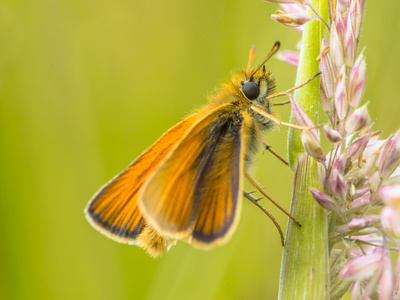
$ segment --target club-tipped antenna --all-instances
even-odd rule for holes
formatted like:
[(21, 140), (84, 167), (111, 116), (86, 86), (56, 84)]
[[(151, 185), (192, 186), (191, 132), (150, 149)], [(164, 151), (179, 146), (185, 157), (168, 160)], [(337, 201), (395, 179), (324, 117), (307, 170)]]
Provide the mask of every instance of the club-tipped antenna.
[(253, 61), (255, 54), (255, 47), (253, 46), (251, 46), (249, 53), (248, 65), (247, 66), (246, 70), (246, 74), (249, 74), (252, 61)]
[(273, 46), (267, 56), (261, 64), (254, 70), (250, 76), (250, 80), (251, 80), (253, 76), (269, 59), (279, 50), (280, 46), (280, 42), (278, 40)]

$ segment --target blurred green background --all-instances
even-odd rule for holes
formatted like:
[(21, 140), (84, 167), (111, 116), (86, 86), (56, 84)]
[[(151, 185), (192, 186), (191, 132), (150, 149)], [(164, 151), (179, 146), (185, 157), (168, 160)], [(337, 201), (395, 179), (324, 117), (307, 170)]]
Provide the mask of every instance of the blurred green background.
[[(249, 47), (254, 44), (257, 49), (255, 63), (260, 62), (276, 40), (280, 40), (284, 49), (294, 49), (300, 37), (297, 32), (272, 21), (269, 16), (278, 6), (258, 0), (148, 1), (115, 0), (46, 1), (34, 0), (28, 1), (2, 0), (0, 4), (0, 240), (0, 299), (272, 299), (276, 298), (282, 249), (278, 234), (271, 222), (258, 208), (245, 200), (237, 230), (228, 243), (209, 252), (197, 250), (181, 242), (160, 259), (153, 260), (140, 248), (116, 243), (95, 231), (84, 218), (83, 209), (96, 190), (121, 170), (169, 128), (195, 109), (206, 103), (206, 95), (227, 78), (232, 70), (246, 66)], [(397, 37), (400, 27), (398, 19), (400, 1), (367, 1), (366, 13), (361, 44), (366, 47), (368, 85), (364, 102), (368, 100), (371, 117), (378, 119), (376, 128), (384, 129), (383, 137), (400, 127), (399, 72), (400, 41)], [(254, 172), (271, 195), (288, 209), (291, 193), (291, 172), (268, 153), (259, 156)], [(279, 91), (292, 87), (295, 79), (295, 69), (273, 58), (266, 66), (276, 77)], [(286, 153), (286, 128), (266, 136), (268, 141), (279, 153)], [(282, 226), (286, 227), (287, 217), (265, 202)], [(283, 120), (288, 120), (288, 107), (281, 107), (278, 112)]]

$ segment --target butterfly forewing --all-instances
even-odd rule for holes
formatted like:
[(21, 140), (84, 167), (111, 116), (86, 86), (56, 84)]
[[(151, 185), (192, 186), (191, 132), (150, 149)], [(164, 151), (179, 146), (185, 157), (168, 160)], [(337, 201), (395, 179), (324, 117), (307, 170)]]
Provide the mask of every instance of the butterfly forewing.
[(233, 228), (240, 205), (240, 193), (243, 170), (244, 150), (246, 146), (245, 131), (247, 117), (244, 116), (240, 109), (232, 104), (227, 104), (212, 111), (205, 117), (197, 122), (186, 134), (144, 184), (139, 196), (139, 206), (152, 226), (164, 235), (176, 237), (188, 237), (192, 235), (197, 244), (208, 244), (223, 237)]
[(199, 116), (197, 115), (192, 115), (175, 126), (168, 131), (139, 157), (128, 167), (98, 191), (89, 203), (86, 209), (86, 213), (89, 220), (95, 227), (110, 237), (121, 242), (127, 242), (134, 241), (140, 233), (144, 225), (142, 214), (138, 207), (138, 193), (144, 181), (164, 159), (175, 145), (193, 124)]
[(193, 233), (193, 242), (197, 245), (203, 247), (216, 243), (221, 243), (227, 239), (233, 231), (236, 226), (237, 219), (240, 212), (244, 157), (245, 148), (247, 147), (247, 135), (250, 119), (247, 113), (243, 113), (241, 122), (232, 126), (221, 141), (216, 148), (206, 175), (196, 184), (196, 198), (201, 204), (197, 217)]

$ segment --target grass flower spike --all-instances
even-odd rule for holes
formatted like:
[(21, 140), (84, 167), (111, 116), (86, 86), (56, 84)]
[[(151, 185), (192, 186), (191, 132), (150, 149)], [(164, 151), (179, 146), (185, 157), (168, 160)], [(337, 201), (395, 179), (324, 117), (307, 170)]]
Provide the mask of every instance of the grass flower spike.
[[(374, 128), (369, 115), (367, 105), (363, 99), (366, 86), (366, 58), (358, 46), (364, 14), (365, 0), (340, 0), (334, 1), (314, 0), (309, 2), (293, 1), (268, 1), (279, 3), (287, 13), (307, 14), (309, 20), (303, 24), (293, 19), (291, 25), (304, 25), (302, 44), (308, 46), (301, 49), (298, 62), (298, 81), (303, 81), (306, 73), (317, 65), (321, 73), (319, 93), (315, 93), (315, 86), (306, 86), (290, 97), (293, 119), (300, 125), (311, 126), (325, 122), (322, 127), (324, 135), (320, 136), (317, 129), (303, 131), (298, 135), (290, 130), (288, 140), (289, 160), (295, 173), (295, 179), (291, 212), (302, 224), (301, 230), (289, 224), (281, 272), (280, 299), (304, 298), (309, 299), (339, 299), (347, 293), (352, 293), (352, 299), (398, 299), (400, 283), (400, 179), (400, 129), (385, 140), (381, 138), (381, 131)], [(318, 276), (321, 288), (317, 294), (318, 287), (308, 281)], [(300, 238), (307, 229), (308, 223), (313, 224), (305, 240)], [(309, 200), (310, 195), (323, 212), (318, 211)], [(325, 116), (319, 115), (318, 102), (322, 106)], [(308, 219), (303, 219), (307, 211), (313, 212)], [(310, 262), (305, 256), (312, 256), (317, 263)], [(289, 272), (290, 268), (295, 269), (297, 273)], [(289, 63), (294, 60), (283, 58)]]

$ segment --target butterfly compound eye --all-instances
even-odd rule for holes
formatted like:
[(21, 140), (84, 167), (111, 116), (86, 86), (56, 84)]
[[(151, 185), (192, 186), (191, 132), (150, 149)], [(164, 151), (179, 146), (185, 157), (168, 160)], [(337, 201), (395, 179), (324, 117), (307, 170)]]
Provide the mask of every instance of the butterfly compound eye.
[(257, 99), (260, 93), (260, 91), (259, 87), (256, 83), (252, 81), (248, 81), (242, 86), (242, 90), (244, 94), (249, 100), (253, 100)]

